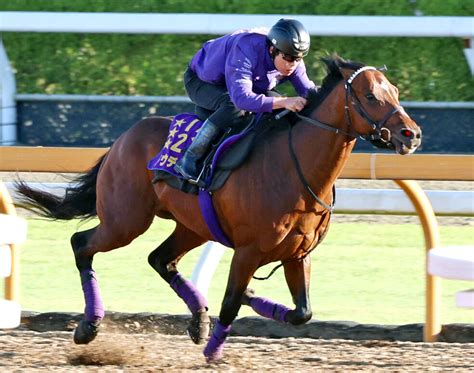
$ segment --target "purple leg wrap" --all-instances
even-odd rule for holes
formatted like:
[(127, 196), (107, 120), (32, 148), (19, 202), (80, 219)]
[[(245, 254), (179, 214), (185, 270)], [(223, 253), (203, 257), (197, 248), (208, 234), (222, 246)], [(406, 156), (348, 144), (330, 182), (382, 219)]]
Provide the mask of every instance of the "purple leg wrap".
[(100, 294), (98, 283), (95, 277), (95, 272), (91, 269), (81, 271), (81, 276), (82, 288), (84, 293), (85, 303), (85, 311), (84, 309), (85, 320), (94, 322), (102, 320), (104, 316), (104, 309)]
[(207, 305), (207, 301), (203, 295), (199, 291), (192, 283), (191, 281), (184, 279), (178, 272), (169, 283), (171, 287), (177, 294), (185, 302), (189, 309), (193, 314), (199, 311), (203, 311), (208, 309)]
[(229, 333), (231, 329), (231, 325), (227, 326), (223, 326), (218, 319), (214, 328), (211, 336), (204, 350), (204, 354), (207, 362), (211, 362), (216, 361), (221, 359), (223, 355), (223, 351), (225, 340)]
[(264, 317), (269, 318), (282, 322), (286, 322), (285, 318), (290, 309), (283, 305), (274, 302), (268, 299), (260, 297), (252, 297), (250, 301), (250, 305), (255, 312)]

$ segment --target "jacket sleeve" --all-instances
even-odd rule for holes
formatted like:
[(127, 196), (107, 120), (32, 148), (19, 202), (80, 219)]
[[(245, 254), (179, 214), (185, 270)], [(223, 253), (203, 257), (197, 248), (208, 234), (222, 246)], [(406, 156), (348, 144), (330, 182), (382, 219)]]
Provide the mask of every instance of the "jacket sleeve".
[(256, 56), (247, 56), (238, 45), (234, 45), (226, 60), (225, 75), (227, 88), (231, 99), (235, 106), (239, 109), (254, 112), (271, 112), (273, 105), (273, 98), (265, 96), (264, 94), (257, 94), (253, 92), (253, 73)]
[(315, 89), (315, 83), (309, 79), (307, 75), (305, 66), (303, 60), (297, 68), (293, 74), (291, 75), (290, 80), (295, 89), (299, 96), (307, 97), (309, 90)]

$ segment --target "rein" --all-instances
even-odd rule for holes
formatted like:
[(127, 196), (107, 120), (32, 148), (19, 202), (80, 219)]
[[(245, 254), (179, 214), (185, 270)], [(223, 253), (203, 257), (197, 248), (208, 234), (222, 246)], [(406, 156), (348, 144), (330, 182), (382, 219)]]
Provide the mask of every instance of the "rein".
[(290, 262), (299, 261), (300, 261), (306, 258), (317, 246), (317, 244), (315, 244), (314, 247), (313, 247), (305, 253), (302, 257), (298, 258), (290, 259), (282, 262), (273, 268), (267, 276), (263, 277), (251, 276), (254, 278), (252, 279), (261, 280), (266, 280), (270, 278), (276, 271), (277, 270), (285, 264)]
[[(294, 162), (298, 175), (301, 181), (305, 188), (313, 198), (316, 202), (326, 209), (332, 214), (334, 209), (336, 192), (335, 186), (334, 184), (332, 189), (333, 197), (333, 202), (329, 205), (322, 201), (312, 189), (303, 174), (292, 143), (292, 132), (293, 126), (289, 125), (288, 137), (289, 148), (291, 157)], [(276, 271), (286, 263), (294, 261), (298, 261), (302, 260), (308, 256), (317, 246), (317, 244), (309, 250), (301, 257), (283, 261), (279, 264), (273, 268), (267, 276), (263, 277), (251, 276), (257, 280), (266, 280), (270, 278)], [(327, 129), (340, 131), (333, 127), (328, 126), (323, 123), (315, 121), (319, 125), (317, 126), (323, 125), (322, 129), (323, 128), (328, 127)], [(309, 119), (313, 121), (311, 118), (306, 118)]]
[[(298, 113), (294, 113), (298, 118), (307, 123), (312, 125), (337, 134), (341, 134), (355, 138), (358, 137), (366, 141), (380, 141), (386, 144), (390, 144), (391, 135), (390, 131), (384, 126), (393, 115), (400, 111), (400, 106), (397, 105), (393, 110), (389, 112), (378, 122), (372, 119), (365, 109), (352, 87), (352, 83), (357, 76), (364, 71), (371, 70), (381, 71), (386, 69), (386, 67), (378, 68), (371, 66), (364, 66), (353, 73), (347, 80), (344, 85), (345, 91), (345, 105), (344, 109), (350, 132), (344, 131), (338, 128), (309, 117), (302, 115)], [(361, 135), (353, 130), (353, 124), (350, 113), (349, 102), (351, 102), (358, 114), (361, 115), (372, 128), (373, 133), (365, 135)], [(388, 139), (386, 140), (382, 137), (383, 132), (387, 132)]]
[[(292, 132), (293, 126), (290, 125), (288, 133), (288, 139), (290, 154), (294, 163), (299, 177), (301, 181), (305, 188), (317, 203), (326, 209), (331, 213), (333, 212), (334, 208), (334, 200), (330, 205), (326, 204), (323, 200), (318, 197), (316, 193), (312, 190), (309, 184), (304, 176), (292, 143)], [(335, 193), (332, 194), (335, 195)]]
[[(345, 91), (345, 114), (350, 132), (344, 131), (336, 127), (297, 113), (293, 113), (301, 120), (309, 124), (334, 133), (348, 136), (354, 138), (360, 137), (362, 139), (368, 141), (380, 141), (387, 144), (390, 144), (391, 135), (390, 131), (384, 126), (391, 117), (401, 109), (398, 105), (388, 113), (378, 122), (372, 119), (363, 106), (353, 89), (352, 83), (357, 76), (364, 71), (369, 70), (386, 70), (385, 65), (382, 69), (371, 66), (365, 66), (355, 71), (347, 80), (344, 85)], [(316, 202), (331, 213), (333, 212), (335, 201), (335, 187), (333, 184), (333, 202), (328, 204), (321, 200), (312, 189), (304, 176), (292, 143), (292, 127), (290, 123), (288, 134), (288, 139), (290, 154), (294, 163), (298, 175), (305, 188)], [(349, 102), (351, 102), (358, 114), (365, 119), (372, 128), (372, 134), (362, 135), (354, 131), (349, 109)], [(300, 258), (287, 260), (274, 267), (266, 277), (252, 277), (257, 280), (265, 280), (271, 277), (275, 271), (288, 262), (302, 260), (307, 256), (315, 249), (317, 244)], [(286, 110), (274, 117), (278, 120), (290, 111)], [(386, 131), (388, 139), (386, 141), (381, 134)]]

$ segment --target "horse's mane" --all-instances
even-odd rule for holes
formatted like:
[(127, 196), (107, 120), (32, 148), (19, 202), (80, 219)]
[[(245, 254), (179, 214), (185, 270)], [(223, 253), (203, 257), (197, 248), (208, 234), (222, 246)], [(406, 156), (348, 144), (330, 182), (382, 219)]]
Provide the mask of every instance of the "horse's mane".
[[(310, 90), (307, 99), (308, 101), (306, 107), (300, 113), (305, 116), (310, 116), (312, 111), (321, 104), (334, 88), (343, 78), (343, 76), (340, 70), (342, 68), (356, 70), (366, 65), (361, 63), (342, 59), (336, 54), (332, 55), (321, 59), (326, 65), (327, 74), (322, 83), (321, 87), (317, 90)], [(269, 140), (271, 134), (275, 134), (280, 132), (287, 128), (286, 126), (278, 125), (271, 125), (263, 128), (265, 128), (257, 137), (256, 142)], [(294, 124), (298, 119), (294, 113), (290, 113), (286, 118), (290, 124)], [(267, 117), (270, 123), (282, 124), (271, 115)]]
[(347, 60), (347, 61), (335, 54), (332, 55), (321, 60), (326, 64), (327, 74), (322, 83), (321, 87), (317, 91), (311, 90), (307, 98), (308, 104), (301, 114), (305, 115), (309, 115), (311, 111), (318, 107), (321, 103), (329, 94), (333, 89), (343, 78), (340, 69), (344, 68), (356, 70), (366, 65), (361, 63)]

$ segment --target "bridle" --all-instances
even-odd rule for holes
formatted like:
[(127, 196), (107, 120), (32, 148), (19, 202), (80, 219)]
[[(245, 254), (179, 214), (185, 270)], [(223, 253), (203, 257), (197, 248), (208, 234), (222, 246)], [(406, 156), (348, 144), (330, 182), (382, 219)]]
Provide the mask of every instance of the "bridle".
[[(384, 126), (390, 118), (396, 113), (400, 111), (400, 106), (398, 105), (388, 113), (378, 122), (372, 119), (363, 106), (352, 87), (352, 83), (357, 76), (364, 71), (371, 70), (377, 71), (387, 69), (384, 67), (379, 69), (372, 66), (364, 66), (353, 72), (344, 84), (345, 92), (345, 117), (348, 122), (349, 132), (343, 131), (335, 127), (298, 113), (294, 113), (298, 118), (307, 123), (332, 132), (345, 135), (354, 138), (359, 137), (368, 141), (378, 141), (383, 143), (388, 146), (391, 145), (391, 131)], [(335, 189), (333, 186), (333, 200), (331, 204), (327, 204), (321, 199), (317, 195), (312, 189), (304, 176), (292, 143), (292, 130), (293, 126), (289, 125), (289, 146), (290, 154), (294, 162), (297, 173), (306, 190), (318, 204), (332, 213), (335, 201)], [(354, 130), (354, 128), (350, 113), (349, 102), (353, 105), (358, 114), (362, 116), (372, 128), (372, 133), (363, 135)], [(287, 113), (283, 112), (275, 117), (277, 120)], [(386, 140), (382, 136), (384, 132), (388, 135)]]
[[(379, 141), (387, 145), (390, 144), (391, 136), (391, 132), (385, 125), (390, 118), (399, 111), (401, 107), (397, 105), (378, 122), (372, 119), (365, 109), (353, 88), (352, 83), (357, 76), (364, 71), (370, 70), (381, 71), (386, 70), (386, 67), (378, 68), (371, 66), (364, 66), (353, 72), (353, 73), (347, 80), (345, 84), (345, 114), (350, 130), (356, 133), (353, 129), (353, 125), (350, 113), (349, 104), (351, 102), (358, 114), (365, 119), (372, 128), (372, 133), (365, 135), (356, 134), (361, 138), (368, 141)], [(385, 131), (387, 139), (384, 139), (383, 134)]]
[[(361, 73), (368, 70), (382, 71), (387, 69), (386, 67), (378, 68), (371, 66), (364, 66), (353, 72), (344, 84), (345, 92), (345, 104), (344, 108), (345, 112), (345, 116), (348, 123), (349, 131), (344, 131), (331, 125), (319, 121), (295, 112), (295, 114), (298, 118), (307, 123), (332, 132), (345, 135), (354, 138), (358, 137), (367, 141), (379, 141), (390, 147), (391, 143), (391, 132), (385, 125), (393, 115), (400, 111), (401, 107), (397, 105), (378, 122), (371, 118), (365, 109), (353, 88), (352, 83), (357, 76)], [(361, 134), (354, 130), (354, 126), (350, 114), (350, 103), (353, 105), (356, 111), (372, 128), (372, 132), (368, 134)], [(385, 131), (387, 139), (384, 139), (383, 134)]]
[[(352, 83), (357, 76), (364, 71), (369, 70), (386, 70), (385, 66), (379, 69), (371, 66), (365, 66), (353, 72), (345, 83), (345, 116), (348, 122), (349, 132), (343, 131), (333, 126), (305, 116), (298, 113), (294, 113), (298, 118), (307, 123), (332, 132), (338, 134), (342, 134), (355, 138), (359, 137), (368, 141), (381, 141), (387, 145), (391, 145), (391, 134), (389, 129), (384, 126), (391, 117), (396, 113), (400, 111), (400, 106), (398, 105), (388, 113), (378, 122), (372, 119), (363, 106), (352, 87)], [(332, 189), (333, 201), (329, 204), (325, 203), (312, 189), (304, 176), (292, 143), (292, 132), (293, 126), (289, 124), (288, 139), (290, 154), (293, 160), (298, 175), (302, 183), (307, 191), (316, 202), (331, 213), (333, 212), (335, 203), (335, 184)], [(362, 135), (354, 130), (349, 108), (349, 103), (352, 103), (356, 111), (366, 120), (373, 130), (371, 134)], [(275, 271), (286, 263), (292, 261), (298, 261), (302, 260), (310, 254), (317, 246), (316, 244), (300, 258), (287, 260), (274, 267), (270, 273), (265, 277), (261, 277), (253, 276), (254, 279), (261, 280), (265, 280), (272, 276)], [(274, 117), (278, 120), (290, 112), (286, 110)], [(387, 132), (387, 140), (382, 137), (383, 132)]]

